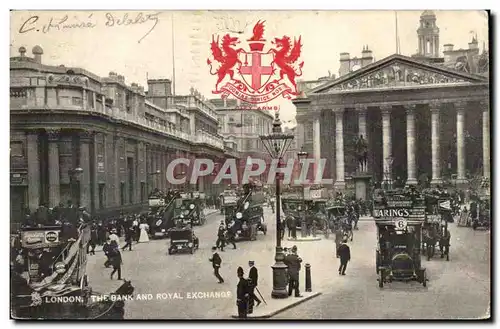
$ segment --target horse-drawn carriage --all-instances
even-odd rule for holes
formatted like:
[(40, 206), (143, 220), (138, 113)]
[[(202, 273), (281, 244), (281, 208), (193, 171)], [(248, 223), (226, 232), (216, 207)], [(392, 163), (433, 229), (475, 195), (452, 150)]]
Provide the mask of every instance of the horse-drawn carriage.
[(425, 287), (427, 282), (426, 269), (421, 266), (420, 252), (422, 228), (425, 218), (425, 210), (424, 199), (418, 195), (410, 196), (396, 192), (390, 192), (374, 199), (374, 216), (377, 229), (377, 238), (378, 242), (376, 254), (376, 271), (378, 275), (379, 288), (383, 288), (384, 283), (389, 283), (393, 281), (416, 281), (420, 283)]
[(448, 229), (448, 222), (453, 221), (452, 214), (452, 204), (450, 198), (440, 198), (439, 196), (426, 194), (425, 196), (426, 216), (422, 231), (422, 249), (425, 253), (427, 260), (433, 258), (436, 252), (436, 247), (439, 246), (440, 254), (441, 258), (446, 258), (449, 262), (449, 255), (451, 235)]
[(352, 223), (349, 218), (347, 214), (347, 209), (345, 205), (341, 203), (334, 203), (326, 207), (328, 219), (328, 225), (332, 232), (335, 235), (336, 251), (344, 238), (353, 242), (353, 230)]
[[(69, 232), (67, 227), (59, 226), (47, 226), (21, 229), (20, 236), (21, 248), (17, 257), (12, 266), (11, 288), (13, 317), (20, 319), (123, 319), (123, 312), (124, 303), (122, 298), (112, 298), (98, 301), (91, 297), (98, 294), (92, 292), (86, 273), (87, 255), (87, 247), (90, 240), (90, 228), (86, 223)], [(125, 281), (112, 295), (131, 296), (134, 290), (129, 281)]]

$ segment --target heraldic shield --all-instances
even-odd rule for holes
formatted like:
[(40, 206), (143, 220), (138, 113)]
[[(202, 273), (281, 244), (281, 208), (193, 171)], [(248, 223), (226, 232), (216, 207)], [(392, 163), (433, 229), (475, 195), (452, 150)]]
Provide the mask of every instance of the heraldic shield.
[(256, 51), (251, 52), (243, 52), (239, 53), (239, 59), (241, 63), (238, 71), (242, 77), (245, 83), (253, 93), (257, 92), (261, 92), (271, 79), (274, 74), (274, 57), (273, 53), (264, 53)]

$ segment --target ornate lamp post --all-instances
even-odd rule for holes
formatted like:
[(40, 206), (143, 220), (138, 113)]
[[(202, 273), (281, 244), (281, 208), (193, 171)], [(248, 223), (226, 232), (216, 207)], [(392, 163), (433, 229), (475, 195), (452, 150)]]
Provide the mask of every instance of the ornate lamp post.
[(76, 186), (77, 186), (76, 182), (78, 182), (78, 176), (84, 172), (84, 170), (80, 167), (75, 167), (77, 168), (69, 169), (68, 172), (69, 177), (70, 181), (70, 185), (71, 195), (72, 202), (77, 203), (78, 206), (80, 202), (80, 195), (78, 192), (78, 198), (76, 195)]
[[(306, 222), (306, 217), (305, 196), (305, 182), (301, 182), (302, 186), (302, 208), (301, 229), (301, 235), (303, 238), (306, 237), (307, 233)], [(297, 157), (299, 161), (307, 158), (308, 154), (307, 152), (303, 151), (303, 147), (302, 147), (300, 152), (297, 153)], [(302, 172), (303, 167), (303, 163), (301, 169)]]
[[(286, 271), (287, 267), (284, 263), (284, 257), (283, 250), (281, 246), (281, 229), (280, 212), (281, 208), (280, 191), (280, 176), (277, 172), (276, 179), (276, 228), (276, 246), (275, 263), (272, 267), (273, 271), (273, 283), (272, 298), (288, 298), (288, 293), (286, 289)], [(278, 159), (279, 163), (293, 141), (294, 136), (292, 135), (283, 134), (278, 112), (276, 113), (271, 135), (260, 136), (261, 141), (268, 152), (273, 159)]]

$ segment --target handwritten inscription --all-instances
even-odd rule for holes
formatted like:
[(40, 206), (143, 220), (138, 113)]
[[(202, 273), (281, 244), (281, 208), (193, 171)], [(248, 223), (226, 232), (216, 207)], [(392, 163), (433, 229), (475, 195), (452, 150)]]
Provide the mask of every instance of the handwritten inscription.
[(142, 12), (136, 13), (113, 13), (107, 12), (100, 14), (91, 14), (85, 17), (71, 16), (65, 15), (61, 17), (51, 17), (47, 20), (43, 21), (40, 17), (35, 15), (30, 17), (22, 23), (18, 31), (22, 34), (27, 33), (40, 32), (45, 34), (60, 31), (93, 29), (98, 26), (104, 26), (108, 28), (116, 28), (126, 26), (153, 24), (149, 29), (138, 41), (139, 43), (152, 32), (159, 22), (159, 16), (161, 13), (146, 14)]

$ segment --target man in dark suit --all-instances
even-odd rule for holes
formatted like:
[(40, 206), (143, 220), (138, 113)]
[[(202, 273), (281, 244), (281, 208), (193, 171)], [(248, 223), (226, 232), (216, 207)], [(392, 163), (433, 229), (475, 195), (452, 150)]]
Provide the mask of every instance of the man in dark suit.
[(248, 310), (248, 301), (250, 297), (249, 294), (249, 290), (248, 281), (244, 277), (244, 272), (242, 268), (238, 267), (237, 271), (237, 275), (239, 280), (237, 287), (237, 302), (236, 302), (238, 309), (238, 318), (247, 318)]
[(257, 296), (255, 294), (255, 290), (258, 284), (258, 271), (254, 265), (254, 261), (249, 261), (249, 267), (250, 267), (248, 279), (249, 287), (249, 301), (248, 314), (252, 314), (253, 312), (253, 308), (256, 301), (257, 303), (256, 307), (257, 306), (259, 306), (261, 302)]
[(339, 271), (339, 275), (346, 275), (345, 273), (348, 261), (350, 260), (350, 249), (348, 245), (347, 244), (347, 239), (344, 239), (341, 244), (338, 248), (337, 252), (340, 257), (340, 265), (338, 271)]
[(220, 281), (217, 283), (224, 283), (224, 281), (219, 272), (221, 266), (222, 260), (220, 256), (218, 255), (216, 246), (215, 246), (213, 247), (212, 248), (213, 254), (212, 258), (209, 259), (210, 262), (212, 262), (215, 277)]
[(297, 255), (297, 247), (293, 245), (292, 249), (292, 253), (288, 254), (285, 258), (284, 262), (288, 267), (289, 284), (288, 291), (288, 295), (291, 296), (294, 289), (295, 291), (295, 297), (301, 297), (299, 289), (299, 274), (300, 272), (302, 259)]
[(224, 251), (224, 249), (226, 241), (225, 236), (226, 238), (226, 230), (224, 221), (221, 221), (220, 225), (219, 226), (217, 236), (216, 247), (221, 249), (221, 251)]

